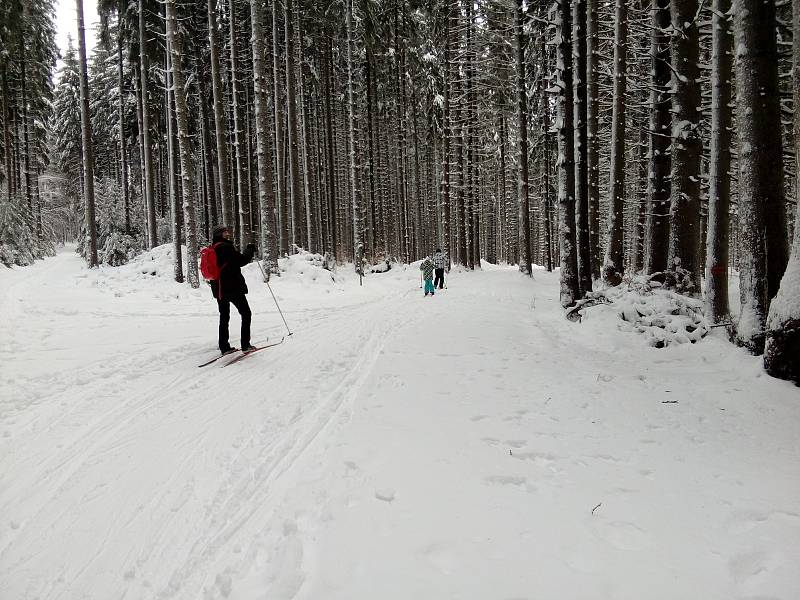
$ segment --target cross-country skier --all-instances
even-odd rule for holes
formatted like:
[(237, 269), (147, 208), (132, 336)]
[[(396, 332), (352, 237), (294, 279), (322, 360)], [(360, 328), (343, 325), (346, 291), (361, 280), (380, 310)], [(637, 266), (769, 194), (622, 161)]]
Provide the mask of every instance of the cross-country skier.
[(434, 273), (434, 264), (429, 255), (421, 262), (420, 269), (425, 282), (425, 297), (429, 294), (434, 295), (433, 275)]
[(447, 265), (446, 255), (438, 247), (433, 256), (433, 261), (435, 269), (435, 274), (434, 287), (438, 287), (438, 289), (443, 289), (445, 283), (444, 278), (445, 269)]
[(252, 259), (256, 249), (253, 243), (248, 244), (243, 254), (238, 251), (231, 240), (232, 235), (231, 230), (226, 226), (222, 225), (214, 228), (212, 233), (214, 248), (220, 272), (219, 279), (211, 281), (212, 294), (217, 300), (219, 312), (219, 348), (222, 354), (226, 354), (236, 350), (230, 346), (229, 335), (230, 303), (236, 307), (241, 317), (241, 349), (246, 352), (254, 349), (250, 342), (251, 311), (246, 296), (248, 289), (240, 268), (249, 263)]

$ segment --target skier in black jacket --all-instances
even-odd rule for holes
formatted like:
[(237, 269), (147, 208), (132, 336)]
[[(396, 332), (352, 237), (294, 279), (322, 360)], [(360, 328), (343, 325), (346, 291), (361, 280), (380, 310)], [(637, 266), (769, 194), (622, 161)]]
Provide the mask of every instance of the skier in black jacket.
[(230, 303), (236, 307), (241, 317), (241, 349), (245, 351), (252, 350), (250, 339), (251, 311), (246, 298), (248, 289), (240, 268), (252, 260), (255, 250), (255, 245), (250, 242), (243, 253), (238, 252), (231, 240), (232, 234), (231, 230), (225, 226), (218, 226), (213, 229), (213, 241), (218, 265), (220, 269), (220, 275), (218, 280), (211, 281), (212, 294), (217, 300), (219, 311), (219, 348), (223, 355), (235, 350), (229, 344), (229, 333)]

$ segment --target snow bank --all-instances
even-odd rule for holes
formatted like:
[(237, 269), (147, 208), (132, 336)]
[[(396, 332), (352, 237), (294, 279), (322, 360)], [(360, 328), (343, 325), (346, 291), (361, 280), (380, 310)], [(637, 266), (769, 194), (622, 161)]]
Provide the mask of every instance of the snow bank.
[(644, 335), (649, 346), (660, 348), (675, 344), (696, 343), (708, 334), (712, 328), (703, 313), (703, 304), (701, 300), (682, 295), (660, 287), (657, 283), (640, 276), (635, 278), (629, 283), (594, 292), (570, 313), (579, 314), (582, 319), (589, 318), (593, 319), (612, 316), (621, 320), (617, 325), (620, 330), (637, 332)]

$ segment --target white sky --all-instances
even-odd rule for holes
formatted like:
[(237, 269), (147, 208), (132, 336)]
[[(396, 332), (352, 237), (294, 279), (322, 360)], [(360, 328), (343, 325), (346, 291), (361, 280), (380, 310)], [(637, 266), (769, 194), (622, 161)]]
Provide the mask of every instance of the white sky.
[[(77, 51), (77, 23), (76, 4), (75, 0), (56, 0), (55, 9), (56, 42), (63, 55), (67, 47), (68, 36), (72, 38), (73, 44)], [(91, 51), (94, 47), (96, 35), (95, 28), (99, 20), (96, 7), (96, 0), (83, 0), (86, 32), (87, 58), (91, 55)]]

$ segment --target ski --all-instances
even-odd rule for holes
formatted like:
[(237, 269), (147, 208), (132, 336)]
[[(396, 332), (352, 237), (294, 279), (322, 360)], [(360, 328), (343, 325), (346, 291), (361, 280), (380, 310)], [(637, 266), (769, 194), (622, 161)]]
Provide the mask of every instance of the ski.
[(284, 342), (285, 337), (281, 337), (280, 341), (258, 347), (246, 352), (243, 352), (229, 361), (222, 365), (223, 368), (231, 365), (261, 350), (276, 346)]
[(219, 355), (215, 357), (210, 360), (197, 366), (200, 368), (211, 365), (212, 364), (220, 359), (230, 355), (235, 352), (238, 352), (239, 348), (232, 348), (230, 351)]

